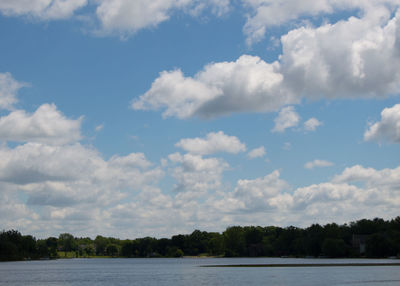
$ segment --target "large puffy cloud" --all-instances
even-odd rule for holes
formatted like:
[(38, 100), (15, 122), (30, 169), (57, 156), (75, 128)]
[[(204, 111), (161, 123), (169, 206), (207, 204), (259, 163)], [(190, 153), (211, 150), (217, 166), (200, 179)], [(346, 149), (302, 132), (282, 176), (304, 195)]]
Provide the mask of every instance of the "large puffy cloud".
[(263, 39), (266, 33), (268, 28), (282, 25), (294, 20), (304, 17), (330, 14), (347, 9), (359, 9), (364, 13), (379, 9), (382, 7), (393, 9), (400, 4), (399, 0), (385, 0), (381, 1), (371, 0), (307, 0), (303, 1), (281, 0), (243, 0), (244, 6), (250, 9), (251, 12), (243, 29), (247, 39), (247, 43), (250, 45)]
[(165, 108), (163, 116), (176, 116), (180, 118), (185, 118), (194, 116), (207, 117), (213, 117), (234, 112), (263, 111), (275, 111), (284, 105), (297, 102), (297, 98), (289, 92), (284, 92), (282, 88), (283, 75), (279, 73), (279, 63), (269, 64), (255, 56), (244, 55), (234, 62), (211, 63), (193, 77), (185, 77), (180, 70), (162, 72), (159, 77), (154, 81), (150, 90), (133, 102), (132, 107), (137, 110), (156, 109)]
[(13, 111), (6, 116), (0, 118), (0, 140), (8, 141), (31, 142), (40, 142), (50, 144), (64, 144), (78, 141), (81, 137), (80, 132), (81, 122), (81, 118), (76, 120), (71, 119), (67, 119), (64, 115), (59, 112), (54, 104), (42, 104), (33, 114), (29, 114), (22, 110)]
[(8, 16), (16, 16), (25, 15), (34, 17), (39, 19), (48, 20), (63, 19), (71, 17), (75, 11), (87, 5), (88, 1), (86, 0), (4, 0), (0, 2), (0, 12)]
[(390, 108), (385, 108), (381, 113), (381, 120), (371, 125), (368, 129), (364, 134), (364, 140), (368, 141), (373, 140), (380, 142), (383, 141), (387, 141), (396, 143), (400, 143), (400, 104), (397, 104)]
[(286, 35), (282, 36), (283, 54), (281, 58), (281, 71), (285, 76), (285, 84), (292, 89), (305, 96), (315, 98), (333, 98), (382, 97), (399, 92), (400, 88), (400, 55), (398, 47), (399, 39), (400, 11), (391, 19), (389, 10), (381, 9), (369, 14), (362, 18), (351, 17), (346, 21), (341, 21), (334, 24), (327, 24), (317, 28), (304, 27), (293, 30)]
[(132, 107), (137, 110), (153, 110), (164, 109), (163, 116), (175, 116), (179, 118), (186, 118), (195, 116), (204, 117), (214, 117), (237, 112), (262, 112), (277, 111), (286, 105), (298, 103), (302, 98), (320, 99), (325, 98), (367, 98), (374, 97), (381, 98), (396, 94), (400, 91), (400, 53), (398, 47), (400, 40), (400, 9), (393, 17), (390, 10), (382, 6), (375, 10), (371, 9), (361, 18), (354, 17), (332, 24), (325, 24), (317, 28), (307, 26), (295, 29), (282, 37), (282, 54), (276, 62), (268, 63), (255, 56), (243, 55), (233, 62), (212, 63), (205, 66), (203, 70), (191, 77), (185, 77), (180, 70), (162, 72), (148, 91), (133, 102)]
[(25, 86), (26, 84), (19, 82), (14, 79), (10, 73), (0, 73), (0, 109), (12, 109), (14, 104), (18, 101), (17, 97), (17, 93), (19, 89)]
[(1, 172), (0, 181), (13, 183), (19, 185), (25, 185), (35, 183), (57, 182), (59, 183), (94, 182), (92, 183), (101, 182), (118, 189), (122, 189), (126, 187), (137, 189), (143, 184), (150, 182), (154, 179), (156, 181), (162, 174), (161, 170), (157, 169), (146, 171), (152, 164), (148, 161), (142, 153), (133, 153), (126, 156), (113, 156), (106, 162), (95, 149), (88, 148), (78, 143), (72, 145), (58, 146), (54, 146), (37, 143), (28, 143), (14, 148), (4, 147), (0, 149), (1, 160), (0, 167)]
[(195, 15), (209, 6), (213, 12), (218, 15), (224, 14), (229, 10), (230, 2), (229, 0), (208, 0), (204, 1), (192, 0), (154, 0), (150, 3), (146, 0), (101, 0), (99, 5), (96, 10), (96, 14), (102, 25), (103, 31), (108, 33), (113, 32), (125, 33), (126, 34), (134, 33), (143, 28), (154, 27), (170, 18), (171, 14), (176, 10), (183, 10)]
[(220, 152), (226, 152), (235, 154), (246, 151), (246, 147), (237, 137), (233, 136), (229, 136), (225, 134), (221, 131), (217, 132), (212, 132), (207, 134), (205, 138), (191, 138), (181, 139), (175, 146), (179, 147), (192, 154), (207, 155)]

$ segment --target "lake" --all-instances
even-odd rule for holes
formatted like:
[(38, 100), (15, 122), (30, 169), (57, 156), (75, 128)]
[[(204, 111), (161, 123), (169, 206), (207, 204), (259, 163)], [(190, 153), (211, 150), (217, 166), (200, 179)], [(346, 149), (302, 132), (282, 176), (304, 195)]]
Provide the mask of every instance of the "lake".
[(0, 285), (75, 285), (205, 285), (290, 285), (303, 286), (360, 285), (400, 285), (400, 266), (363, 266), (305, 267), (241, 268), (229, 267), (225, 268), (213, 267), (199, 267), (203, 265), (248, 264), (299, 264), (322, 263), (398, 263), (400, 260), (381, 259), (377, 260), (369, 259), (303, 259), (281, 258), (191, 258), (171, 259), (167, 258), (111, 259), (97, 259), (65, 259), (46, 261), (36, 261), (6, 262), (0, 263)]

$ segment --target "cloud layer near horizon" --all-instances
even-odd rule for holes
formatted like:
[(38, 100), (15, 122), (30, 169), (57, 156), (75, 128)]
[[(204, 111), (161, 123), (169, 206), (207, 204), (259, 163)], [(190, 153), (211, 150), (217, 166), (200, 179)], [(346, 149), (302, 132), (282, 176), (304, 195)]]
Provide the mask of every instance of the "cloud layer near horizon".
[[(131, 153), (123, 156), (115, 155), (106, 160), (95, 148), (81, 144), (81, 120), (70, 119), (57, 110), (55, 105), (43, 104), (32, 114), (17, 109), (0, 118), (0, 140), (22, 142), (14, 146), (3, 144), (0, 148), (0, 224), (7, 229), (14, 228), (41, 236), (56, 235), (60, 232), (70, 232), (76, 235), (92, 235), (100, 234), (128, 237), (151, 235), (158, 237), (190, 232), (195, 228), (220, 231), (232, 224), (287, 225), (291, 224), (302, 226), (315, 222), (317, 216), (320, 223), (334, 222), (343, 223), (353, 219), (368, 217), (370, 207), (375, 209), (374, 215), (388, 218), (396, 216), (400, 205), (398, 186), (400, 179), (400, 167), (379, 170), (356, 165), (346, 168), (328, 181), (296, 188), (291, 187), (290, 183), (281, 178), (282, 171), (276, 170), (257, 178), (240, 178), (231, 186), (224, 180), (224, 175), (232, 166), (224, 159), (213, 156), (222, 152), (235, 157), (246, 151), (246, 145), (237, 137), (228, 135), (221, 131), (208, 133), (204, 138), (183, 138), (174, 145), (188, 153), (171, 153), (167, 159), (158, 164), (150, 162), (143, 153)], [(397, 105), (382, 112), (382, 121), (376, 124), (393, 124), (391, 113), (398, 111)], [(242, 155), (257, 158), (265, 155), (265, 148), (262, 146)], [(329, 161), (315, 160), (305, 164), (307, 168), (331, 166)], [(161, 189), (161, 181), (168, 177), (173, 183), (171, 189)], [(8, 127), (11, 122), (16, 128), (11, 132)]]

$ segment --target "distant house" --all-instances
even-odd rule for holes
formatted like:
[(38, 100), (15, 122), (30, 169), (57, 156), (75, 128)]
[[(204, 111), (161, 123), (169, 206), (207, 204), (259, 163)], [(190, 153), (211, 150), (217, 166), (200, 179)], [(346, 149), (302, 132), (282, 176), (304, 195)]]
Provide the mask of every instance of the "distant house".
[(352, 239), (352, 244), (353, 248), (358, 250), (360, 254), (365, 254), (366, 248), (366, 242), (369, 237), (369, 235), (367, 235), (353, 234)]

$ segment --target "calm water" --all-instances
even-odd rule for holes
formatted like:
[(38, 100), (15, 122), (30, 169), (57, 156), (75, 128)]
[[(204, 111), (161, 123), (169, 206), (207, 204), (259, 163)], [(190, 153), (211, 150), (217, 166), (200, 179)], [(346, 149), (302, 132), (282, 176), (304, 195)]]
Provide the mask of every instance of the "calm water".
[(348, 259), (344, 260), (336, 259), (295, 259), (267, 258), (207, 259), (187, 258), (183, 259), (81, 259), (45, 261), (10, 262), (0, 263), (0, 285), (108, 285), (243, 285), (305, 285), (309, 286), (316, 285), (320, 286), (329, 285), (400, 285), (400, 266), (368, 267), (326, 267), (266, 268), (203, 268), (198, 266), (210, 264), (245, 264), (290, 263), (324, 263), (377, 262), (400, 262), (396, 260), (366, 260)]

